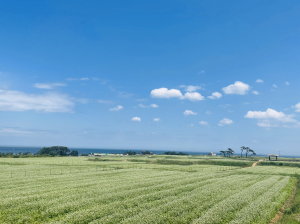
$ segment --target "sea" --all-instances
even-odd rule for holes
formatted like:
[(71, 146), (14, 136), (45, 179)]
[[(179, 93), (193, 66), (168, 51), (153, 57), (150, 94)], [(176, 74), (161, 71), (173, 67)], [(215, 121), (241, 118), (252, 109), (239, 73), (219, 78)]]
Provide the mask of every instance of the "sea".
[[(122, 154), (126, 152), (127, 151), (134, 151), (138, 153), (140, 153), (143, 151), (149, 151), (153, 153), (154, 154), (162, 154), (165, 152), (170, 151), (181, 152), (185, 153), (189, 155), (208, 155), (209, 151), (195, 151), (165, 150), (158, 150), (138, 149), (115, 149), (95, 148), (77, 148), (69, 147), (70, 151), (75, 150), (79, 151), (79, 155), (83, 154), (96, 153), (103, 153), (118, 154)], [(11, 152), (14, 154), (29, 152), (32, 154), (36, 154), (42, 147), (31, 147), (25, 146), (27, 147), (17, 146), (16, 147), (10, 146), (0, 146), (0, 152), (3, 153)], [(294, 158), (299, 158), (300, 156), (292, 155), (280, 155), (281, 157)], [(257, 156), (269, 156), (266, 154), (257, 154)], [(239, 155), (241, 154), (237, 153), (233, 155)], [(213, 153), (215, 153), (219, 154), (217, 151)]]

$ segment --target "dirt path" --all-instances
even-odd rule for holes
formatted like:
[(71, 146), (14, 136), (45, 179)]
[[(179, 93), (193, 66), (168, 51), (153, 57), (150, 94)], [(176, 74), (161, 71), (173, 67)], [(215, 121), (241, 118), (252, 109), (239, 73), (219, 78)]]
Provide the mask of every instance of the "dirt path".
[(264, 160), (260, 160), (252, 164), (252, 167), (256, 166), (258, 163), (263, 161)]
[(291, 205), (291, 201), (292, 201), (296, 193), (297, 187), (297, 183), (296, 181), (295, 186), (290, 196), (286, 201), (285, 203), (280, 209), (276, 215), (269, 223), (270, 224), (275, 224), (282, 219), (284, 214), (285, 208)]

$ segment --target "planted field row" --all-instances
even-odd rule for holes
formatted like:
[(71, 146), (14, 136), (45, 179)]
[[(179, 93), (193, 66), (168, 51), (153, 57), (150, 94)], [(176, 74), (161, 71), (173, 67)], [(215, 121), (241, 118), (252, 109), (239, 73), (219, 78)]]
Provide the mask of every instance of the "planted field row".
[[(155, 169), (116, 169), (98, 173), (85, 170), (81, 173), (67, 173), (60, 175), (54, 175), (31, 177), (7, 178), (1, 183), (0, 222), (5, 223), (45, 222), (54, 223), (189, 223), (225, 223), (230, 222), (237, 223), (244, 217), (239, 215), (253, 207), (252, 202), (260, 202), (258, 210), (242, 222), (247, 223), (269, 220), (278, 209), (289, 194), (292, 184), (289, 177), (261, 175), (236, 175), (231, 172), (183, 172)], [(30, 166), (33, 170), (36, 166)]]

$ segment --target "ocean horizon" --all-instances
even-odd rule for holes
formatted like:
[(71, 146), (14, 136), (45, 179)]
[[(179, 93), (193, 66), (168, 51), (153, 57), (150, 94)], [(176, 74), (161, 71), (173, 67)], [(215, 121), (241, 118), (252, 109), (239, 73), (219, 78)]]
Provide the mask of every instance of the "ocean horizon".
[[(160, 150), (138, 149), (114, 149), (98, 148), (68, 147), (70, 151), (74, 150), (78, 150), (79, 155), (83, 154), (96, 153), (103, 153), (118, 154), (122, 154), (127, 151), (134, 151), (138, 153), (140, 153), (143, 151), (149, 151), (155, 154), (163, 154), (164, 152), (171, 151), (187, 153), (189, 155), (207, 155), (207, 154), (212, 151), (194, 151), (174, 150)], [(33, 147), (27, 146), (0, 146), (0, 152), (3, 153), (11, 152), (14, 154), (29, 152), (33, 154), (35, 154), (43, 147), (31, 146)], [(294, 155), (280, 155), (281, 157), (294, 158), (299, 158), (300, 156)], [(261, 154), (259, 153), (255, 156), (269, 156), (266, 154)], [(219, 156), (219, 151), (213, 151), (215, 153)], [(240, 153), (236, 153), (233, 155), (240, 155)]]

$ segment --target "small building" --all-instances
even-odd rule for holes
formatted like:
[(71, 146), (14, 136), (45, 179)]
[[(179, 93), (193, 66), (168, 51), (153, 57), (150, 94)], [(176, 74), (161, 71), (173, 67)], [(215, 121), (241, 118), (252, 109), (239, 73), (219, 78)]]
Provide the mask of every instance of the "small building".
[(216, 156), (216, 154), (212, 152), (209, 152), (208, 155), (211, 156)]
[(271, 157), (276, 157), (276, 162), (278, 159), (278, 155), (274, 154), (270, 154), (268, 155), (269, 157), (269, 161), (271, 161)]

